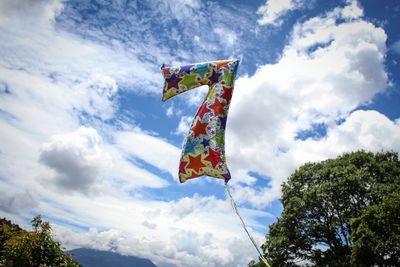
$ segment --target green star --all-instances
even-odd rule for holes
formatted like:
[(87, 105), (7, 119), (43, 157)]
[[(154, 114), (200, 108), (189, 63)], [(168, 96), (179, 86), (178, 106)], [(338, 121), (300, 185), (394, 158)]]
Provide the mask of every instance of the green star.
[(228, 70), (225, 70), (223, 76), (222, 75), (222, 80), (225, 81), (225, 85), (230, 87), (232, 85), (233, 77), (233, 73)]
[(184, 75), (182, 80), (179, 84), (185, 86), (188, 91), (190, 89), (196, 87), (200, 85), (196, 78), (197, 78), (197, 74), (195, 73), (191, 73), (193, 74), (188, 74)]
[(217, 131), (215, 135), (215, 136), (212, 137), (212, 141), (213, 140), (218, 144), (216, 145), (220, 148), (224, 146), (224, 135), (222, 131)]

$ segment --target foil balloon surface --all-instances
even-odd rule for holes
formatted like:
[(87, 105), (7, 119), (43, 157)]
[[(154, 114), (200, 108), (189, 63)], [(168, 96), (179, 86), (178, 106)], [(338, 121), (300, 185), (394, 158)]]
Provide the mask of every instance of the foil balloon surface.
[(188, 134), (185, 141), (179, 166), (179, 178), (182, 183), (189, 179), (195, 178), (204, 175), (222, 179), (228, 182), (231, 177), (227, 164), (225, 154), (225, 131), (229, 107), (233, 92), (235, 78), (239, 63), (239, 60), (224, 60), (201, 63), (178, 67), (162, 67), (162, 73), (165, 80), (162, 100), (164, 101), (183, 92), (205, 85), (209, 85), (209, 91), (194, 117)]

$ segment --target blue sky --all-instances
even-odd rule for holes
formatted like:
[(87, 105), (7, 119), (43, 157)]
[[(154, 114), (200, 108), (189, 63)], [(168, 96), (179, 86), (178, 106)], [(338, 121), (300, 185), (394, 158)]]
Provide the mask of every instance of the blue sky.
[(162, 103), (161, 98), (163, 83), (160, 66), (164, 64), (177, 66), (190, 63), (236, 58), (241, 59), (226, 131), (226, 149), (228, 164), (232, 174), (230, 184), (243, 216), (260, 245), (269, 226), (281, 212), (280, 186), (295, 169), (307, 162), (332, 158), (345, 152), (363, 149), (370, 151), (392, 150), (400, 152), (400, 34), (398, 30), (400, 19), (400, 3), (396, 1), (303, 1), (299, 0), (221, 1), (182, 0), (170, 1), (73, 1), (47, 0), (41, 1), (8, 0), (0, 2), (0, 215), (28, 227), (32, 215), (40, 213), (53, 224), (55, 237), (67, 248), (88, 247), (148, 258), (160, 266), (243, 266), (256, 257), (256, 252), (247, 238), (229, 204), (222, 181), (205, 176), (179, 185), (177, 173), (182, 144), (193, 117), (208, 88), (196, 89)]

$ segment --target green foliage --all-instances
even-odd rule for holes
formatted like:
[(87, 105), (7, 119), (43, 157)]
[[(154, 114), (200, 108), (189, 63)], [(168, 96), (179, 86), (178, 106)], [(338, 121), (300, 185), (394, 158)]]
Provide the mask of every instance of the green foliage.
[(262, 247), (266, 255), (272, 262), (272, 266), (400, 266), (400, 164), (397, 153), (389, 152), (376, 154), (360, 151), (343, 155), (336, 159), (327, 160), (322, 162), (305, 164), (293, 173), (282, 187), (283, 194), (281, 199), (284, 209), (280, 217), (274, 224), (270, 225), (267, 240)]
[(24, 267), (49, 267), (51, 266), (76, 267), (81, 266), (62, 251), (59, 243), (52, 240), (51, 233), (51, 228), (49, 222), (43, 222), (40, 216), (33, 217), (32, 223), (33, 231), (26, 231), (8, 221), (4, 219), (1, 219), (0, 224), (0, 266), (5, 266), (9, 267), (13, 266)]

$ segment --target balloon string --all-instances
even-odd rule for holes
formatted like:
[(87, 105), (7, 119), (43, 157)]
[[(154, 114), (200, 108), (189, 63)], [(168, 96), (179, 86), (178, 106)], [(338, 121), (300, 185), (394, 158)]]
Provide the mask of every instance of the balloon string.
[(239, 218), (242, 224), (242, 226), (246, 233), (250, 239), (253, 245), (256, 249), (260, 257), (260, 258), (267, 267), (271, 267), (260, 251), (254, 239), (250, 233), (249, 232), (245, 224), (245, 223), (240, 214), (236, 204), (233, 198), (230, 190), (230, 186), (225, 181), (225, 187), (226, 185), (227, 192), (230, 198), (231, 205)]

